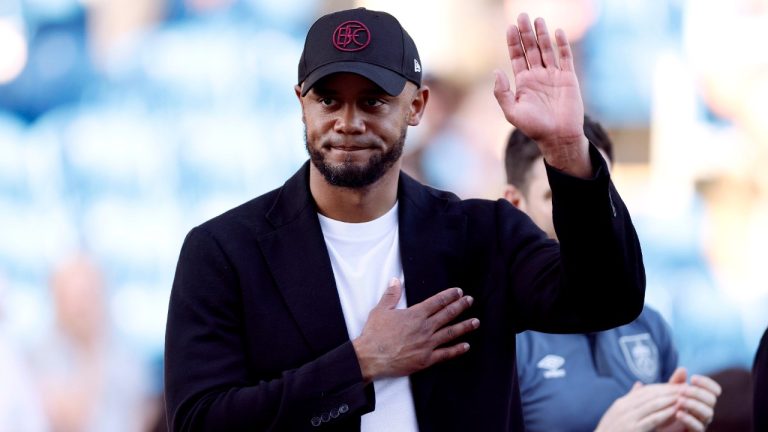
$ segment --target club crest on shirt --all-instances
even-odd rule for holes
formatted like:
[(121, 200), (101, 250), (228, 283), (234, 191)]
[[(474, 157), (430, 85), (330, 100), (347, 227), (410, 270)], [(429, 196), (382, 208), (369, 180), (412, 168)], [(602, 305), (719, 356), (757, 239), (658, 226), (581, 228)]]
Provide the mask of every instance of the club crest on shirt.
[(642, 381), (648, 383), (656, 380), (659, 368), (659, 353), (657, 347), (649, 333), (642, 333), (635, 335), (627, 335), (619, 337), (619, 343), (626, 362), (630, 370)]
[(561, 368), (564, 366), (565, 360), (563, 357), (557, 355), (549, 354), (542, 358), (537, 364), (537, 368), (543, 369), (543, 376), (548, 379), (555, 378), (561, 378), (565, 377), (566, 373), (565, 369)]

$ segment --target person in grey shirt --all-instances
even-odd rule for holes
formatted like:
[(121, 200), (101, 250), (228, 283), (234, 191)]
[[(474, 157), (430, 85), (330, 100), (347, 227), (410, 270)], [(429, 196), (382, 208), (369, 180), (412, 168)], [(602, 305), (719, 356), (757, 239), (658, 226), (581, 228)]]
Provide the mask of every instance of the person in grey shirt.
[[(646, 305), (640, 316), (629, 324), (599, 332), (575, 334), (555, 334), (527, 331), (517, 335), (517, 364), (524, 420), (527, 431), (603, 431), (686, 430), (703, 430), (712, 419), (714, 406), (720, 391), (719, 385), (707, 376), (692, 376), (690, 385), (686, 384), (686, 371), (677, 367), (677, 355), (668, 326), (659, 313)], [(552, 219), (552, 197), (542, 156), (535, 142), (516, 128), (510, 135), (505, 152), (507, 179), (505, 198), (526, 213), (550, 238), (558, 239)], [(585, 116), (584, 131), (590, 142), (595, 145), (609, 164), (613, 162), (613, 145), (606, 132), (598, 123)]]

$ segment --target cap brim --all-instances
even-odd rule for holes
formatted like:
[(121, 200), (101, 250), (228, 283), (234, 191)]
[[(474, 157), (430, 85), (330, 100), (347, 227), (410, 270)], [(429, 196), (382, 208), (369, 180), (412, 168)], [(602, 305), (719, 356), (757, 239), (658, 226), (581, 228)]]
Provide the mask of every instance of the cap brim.
[(320, 80), (332, 74), (341, 72), (354, 73), (362, 76), (370, 80), (380, 87), (388, 94), (392, 96), (396, 96), (400, 94), (405, 86), (406, 78), (390, 70), (370, 63), (354, 62), (335, 62), (320, 67), (310, 73), (304, 81), (301, 95), (305, 96), (308, 91)]

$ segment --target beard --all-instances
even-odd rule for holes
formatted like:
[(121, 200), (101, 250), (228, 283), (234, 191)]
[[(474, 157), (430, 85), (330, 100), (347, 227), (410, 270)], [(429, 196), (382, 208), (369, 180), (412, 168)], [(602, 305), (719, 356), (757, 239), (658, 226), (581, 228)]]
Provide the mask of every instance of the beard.
[(350, 156), (340, 164), (332, 164), (327, 161), (323, 152), (314, 145), (309, 144), (305, 127), (305, 146), (312, 162), (328, 183), (334, 186), (357, 189), (369, 186), (381, 178), (397, 161), (401, 156), (403, 151), (407, 128), (403, 128), (401, 135), (395, 143), (387, 150), (382, 153), (373, 154), (363, 165), (356, 163)]

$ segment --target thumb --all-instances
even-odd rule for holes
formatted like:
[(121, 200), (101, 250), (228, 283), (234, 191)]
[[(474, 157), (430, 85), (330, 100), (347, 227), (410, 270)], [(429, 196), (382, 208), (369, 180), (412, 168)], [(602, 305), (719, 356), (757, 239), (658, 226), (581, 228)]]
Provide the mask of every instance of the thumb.
[(631, 389), (630, 388), (630, 392), (640, 388), (643, 387), (643, 383), (639, 381), (636, 381), (633, 385)]
[(505, 73), (499, 69), (495, 69), (494, 72), (495, 77), (494, 88), (494, 92), (497, 96), (502, 95), (510, 91), (510, 85), (509, 80)]
[(507, 120), (511, 122), (510, 117), (510, 113), (515, 102), (514, 97), (514, 93), (510, 88), (510, 83), (508, 78), (505, 73), (498, 69), (494, 71), (495, 78), (494, 85), (494, 95)]
[(687, 370), (683, 367), (678, 367), (673, 373), (669, 379), (667, 383), (674, 384), (682, 384), (686, 383), (687, 377)]
[(393, 277), (390, 282), (389, 285), (382, 296), (377, 306), (382, 308), (389, 309), (394, 309), (399, 301), (401, 297), (402, 293), (402, 289), (401, 284), (399, 278)]

